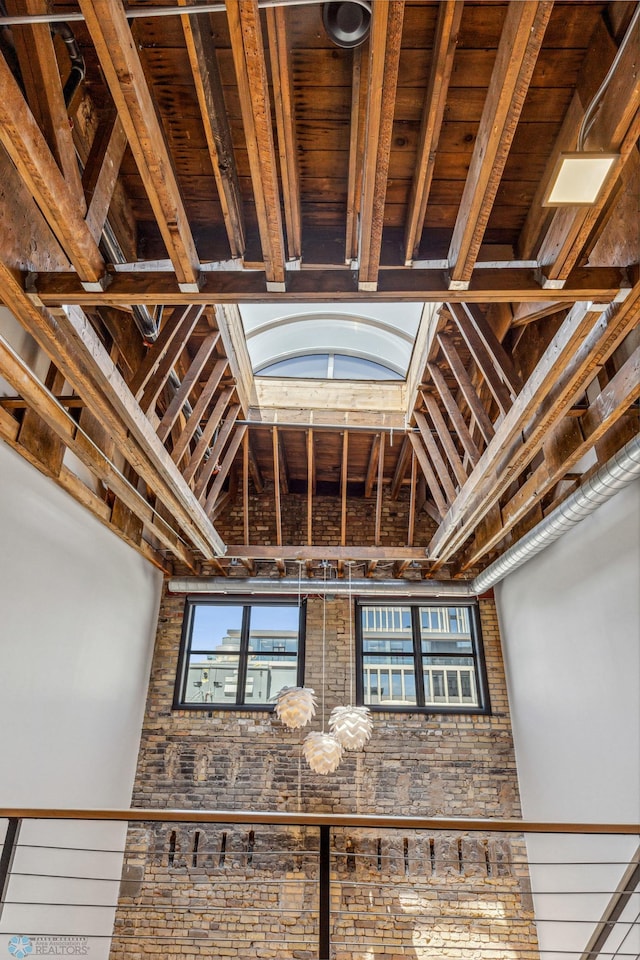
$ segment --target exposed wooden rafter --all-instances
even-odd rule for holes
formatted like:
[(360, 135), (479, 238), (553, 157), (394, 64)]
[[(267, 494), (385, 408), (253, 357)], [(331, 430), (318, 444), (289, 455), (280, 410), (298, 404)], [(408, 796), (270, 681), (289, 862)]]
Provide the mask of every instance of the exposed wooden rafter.
[(186, 535), (203, 556), (211, 558), (224, 553), (224, 545), (156, 435), (132, 394), (81, 311), (75, 308), (57, 312), (55, 317), (48, 311), (34, 306), (17, 282), (15, 276), (0, 261), (0, 276), (3, 300), (46, 353), (111, 434), (128, 462), (171, 511)]
[(359, 249), (359, 289), (370, 292), (377, 290), (386, 192), (396, 88), (398, 75), (404, 7), (404, 0), (387, 0), (372, 6), (365, 149), (363, 160), (364, 167), (360, 216)]
[(94, 139), (83, 173), (82, 184), (89, 207), (86, 218), (87, 225), (94, 239), (98, 241), (103, 231), (111, 202), (113, 198), (121, 165), (127, 145), (126, 133), (118, 115), (112, 115), (102, 123)]
[(590, 404), (579, 418), (567, 416), (550, 431), (543, 444), (544, 460), (501, 509), (499, 526), (490, 536), (478, 537), (466, 557), (462, 569), (466, 569), (479, 561), (489, 550), (493, 549), (572, 468), (625, 413), (629, 407), (640, 395), (640, 348), (637, 348), (607, 385)]
[(525, 3), (513, 0), (509, 7), (486, 100), (448, 255), (450, 277), (453, 285), (467, 285), (471, 278), (523, 105), (553, 6), (552, 0), (531, 0)]
[(489, 443), (494, 434), (493, 426), (454, 344), (448, 335), (438, 334), (438, 340), (442, 352), (457, 382), (461, 392), (468, 406), (474, 421), (485, 442)]
[[(100, 304), (119, 306), (137, 303), (153, 306), (159, 303), (170, 305), (251, 302), (366, 302), (372, 291), (359, 290), (349, 270), (330, 268), (294, 271), (289, 274), (286, 291), (278, 290), (265, 291), (266, 274), (260, 271), (220, 270), (201, 273), (200, 290), (188, 293), (181, 292), (175, 278), (165, 272), (154, 273), (148, 270), (118, 271), (105, 291), (84, 290), (76, 275), (62, 272), (40, 273), (32, 279), (42, 303), (53, 306), (63, 303), (83, 305)], [(516, 268), (511, 269), (489, 268), (476, 271), (469, 290), (450, 291), (441, 268), (386, 268), (380, 271), (376, 299), (385, 302), (464, 302), (468, 303), (549, 301), (570, 304), (577, 301), (608, 301), (616, 297), (629, 280), (621, 268), (597, 267), (576, 268), (562, 289), (546, 289), (541, 286), (533, 268)]]
[(463, 0), (442, 0), (439, 8), (428, 87), (423, 109), (417, 160), (412, 184), (406, 221), (404, 246), (405, 252), (405, 262), (408, 266), (417, 256), (429, 197), (453, 64), (458, 32), (463, 11)]
[[(47, 23), (32, 23), (13, 28), (12, 34), (28, 103), (59, 166), (68, 188), (78, 207), (80, 214), (87, 213), (69, 117), (51, 30)], [(7, 0), (6, 7), (9, 14), (46, 15), (49, 8), (48, 0)]]
[[(231, 132), (223, 95), (222, 82), (214, 43), (206, 14), (182, 16), (181, 20), (188, 54), (201, 113), (203, 125), (232, 257), (241, 258), (245, 251), (245, 232), (243, 208), (234, 155)], [(181, 6), (187, 6), (187, 0), (178, 0)]]
[(345, 264), (357, 264), (359, 255), (359, 217), (362, 199), (362, 185), (366, 128), (366, 111), (369, 65), (368, 42), (353, 51), (351, 107), (348, 180), (347, 189), (346, 230)]
[(82, 282), (94, 286), (104, 280), (105, 264), (96, 242), (84, 220), (83, 209), (78, 204), (76, 195), (65, 179), (19, 88), (4, 57), (0, 54), (0, 141), (11, 158), (19, 174), (44, 215), (49, 226), (77, 272), (76, 280), (82, 290)]
[(613, 304), (602, 312), (579, 304), (573, 308), (552, 340), (461, 491), (429, 546), (430, 555), (441, 563), (463, 544), (480, 518), (490, 509), (541, 447), (546, 432), (567, 412), (579, 391), (583, 389), (599, 366), (612, 352), (637, 322), (639, 311), (637, 300), (640, 296), (640, 284), (624, 304)]
[(246, 139), (264, 263), (267, 289), (282, 293), (285, 286), (285, 251), (280, 204), (276, 156), (271, 122), (270, 99), (258, 4), (257, 0), (227, 0), (226, 8)]
[(80, 0), (80, 6), (84, 16), (114, 102), (116, 106), (169, 256), (173, 264), (178, 284), (187, 289), (196, 288), (199, 274), (199, 259), (181, 196), (172, 161), (138, 52), (121, 0)]
[(300, 197), (300, 184), (292, 73), (287, 32), (287, 15), (284, 7), (273, 7), (266, 10), (276, 120), (278, 139), (278, 150), (283, 193), (288, 259), (300, 260), (302, 253), (302, 231)]
[[(513, 396), (518, 392), (515, 386), (517, 382), (510, 361), (495, 338), (490, 347), (486, 337), (481, 336), (480, 327), (467, 305), (450, 304), (449, 309), (485, 382), (503, 415), (510, 408)], [(511, 377), (505, 370), (503, 363), (511, 372)]]

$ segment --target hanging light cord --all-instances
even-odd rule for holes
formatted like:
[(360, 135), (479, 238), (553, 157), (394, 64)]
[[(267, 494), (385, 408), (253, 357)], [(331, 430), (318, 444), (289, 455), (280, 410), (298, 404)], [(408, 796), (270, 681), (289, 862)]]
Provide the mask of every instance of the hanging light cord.
[(618, 49), (609, 69), (598, 90), (587, 108), (579, 130), (577, 148), (579, 152), (583, 152), (585, 141), (596, 120), (596, 112), (602, 98), (609, 84), (620, 59), (631, 37), (634, 33), (640, 13), (640, 1), (637, 5), (624, 37)]

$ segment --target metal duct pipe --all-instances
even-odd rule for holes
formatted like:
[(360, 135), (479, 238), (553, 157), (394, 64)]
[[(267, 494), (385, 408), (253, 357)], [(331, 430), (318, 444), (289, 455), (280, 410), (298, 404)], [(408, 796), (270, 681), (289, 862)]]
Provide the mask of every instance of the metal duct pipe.
[[(419, 597), (472, 597), (470, 582), (458, 581), (353, 579), (350, 586), (348, 580), (302, 580), (301, 591), (303, 595), (316, 595), (348, 596), (350, 588), (354, 595), (380, 598)], [(269, 595), (296, 596), (298, 592), (298, 579), (280, 580), (268, 578), (237, 578), (213, 577), (192, 578), (170, 578), (168, 585), (169, 593), (212, 593), (234, 595), (269, 594)]]
[(473, 580), (470, 585), (471, 592), (477, 595), (482, 594), (543, 549), (558, 539), (566, 532), (627, 486), (640, 475), (640, 434), (630, 441), (576, 491), (557, 507), (534, 528)]
[(51, 33), (59, 35), (65, 43), (71, 66), (71, 71), (64, 86), (63, 93), (65, 104), (68, 108), (85, 75), (86, 70), (85, 62), (74, 34), (66, 22), (56, 22), (51, 25)]

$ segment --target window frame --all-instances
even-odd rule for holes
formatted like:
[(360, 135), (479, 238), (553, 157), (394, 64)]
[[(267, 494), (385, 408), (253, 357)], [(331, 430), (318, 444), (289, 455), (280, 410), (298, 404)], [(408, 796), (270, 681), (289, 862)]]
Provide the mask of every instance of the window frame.
[[(478, 602), (461, 602), (460, 598), (425, 600), (406, 598), (394, 598), (393, 602), (377, 602), (371, 597), (357, 597), (355, 604), (356, 701), (358, 705), (366, 706), (373, 712), (389, 712), (398, 713), (486, 715), (491, 714), (491, 707)], [(441, 654), (453, 658), (473, 658), (474, 668), (479, 702), (477, 706), (460, 704), (425, 704), (423, 658), (439, 654), (423, 654), (419, 609), (430, 607), (465, 607), (469, 612), (471, 652)], [(391, 653), (387, 656), (411, 661), (413, 665), (416, 697), (416, 704), (378, 704), (364, 703), (364, 658), (365, 654), (363, 640), (363, 609), (369, 607), (410, 607), (410, 613), (413, 647), (412, 652)]]
[[(274, 712), (275, 703), (246, 702), (246, 687), (248, 662), (250, 654), (256, 651), (249, 651), (250, 625), (250, 608), (261, 606), (285, 606), (299, 609), (296, 685), (302, 686), (304, 681), (306, 626), (306, 600), (290, 599), (283, 597), (236, 596), (223, 598), (196, 594), (185, 597), (181, 636), (176, 671), (172, 709), (203, 712), (226, 711), (249, 711)], [(191, 651), (191, 642), (195, 611), (198, 606), (242, 607), (240, 644), (237, 657), (238, 665), (238, 680), (235, 703), (225, 702), (186, 702), (185, 698)], [(245, 700), (238, 702), (241, 693)]]

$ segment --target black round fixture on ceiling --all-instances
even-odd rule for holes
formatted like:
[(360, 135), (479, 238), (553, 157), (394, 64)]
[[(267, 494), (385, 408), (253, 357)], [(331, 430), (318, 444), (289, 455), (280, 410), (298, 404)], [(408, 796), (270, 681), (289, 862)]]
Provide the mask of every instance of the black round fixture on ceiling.
[(327, 2), (323, 4), (323, 21), (326, 32), (332, 41), (337, 45), (344, 48), (355, 48), (364, 42), (369, 34), (371, 19), (371, 11), (365, 6), (352, 0), (337, 0), (337, 2)]

